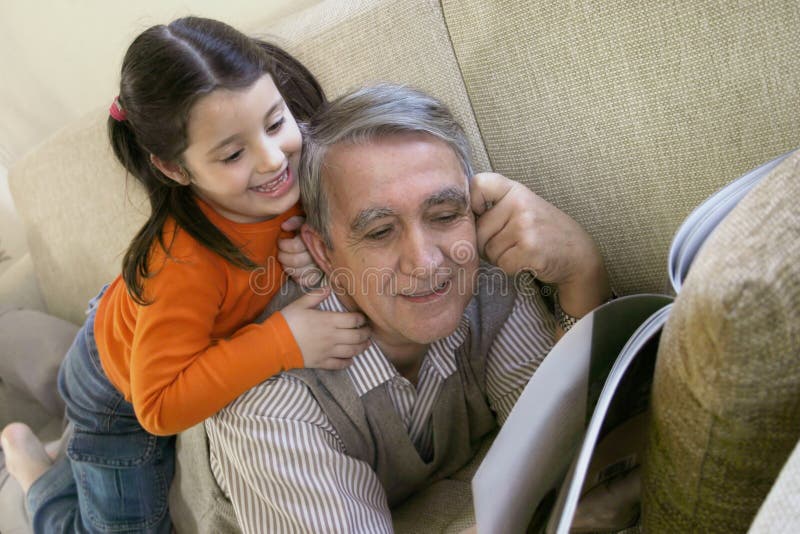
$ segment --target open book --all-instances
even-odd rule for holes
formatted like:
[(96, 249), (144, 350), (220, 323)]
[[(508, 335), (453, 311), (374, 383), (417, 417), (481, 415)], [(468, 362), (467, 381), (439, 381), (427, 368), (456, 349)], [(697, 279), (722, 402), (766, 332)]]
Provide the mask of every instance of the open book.
[[(659, 338), (672, 306), (673, 296), (642, 294), (618, 298), (599, 307), (581, 319), (557, 343), (531, 379), (492, 445), (472, 481), (473, 496), (478, 532), (482, 534), (529, 532), (563, 533), (597, 531), (577, 509), (587, 510), (613, 502), (617, 508), (603, 510), (619, 528), (636, 523), (638, 516), (638, 472), (645, 440), (646, 418)], [(689, 215), (675, 235), (669, 252), (668, 271), (673, 290), (678, 293), (694, 258), (709, 235), (747, 192), (785, 158), (785, 154), (743, 176), (710, 197)], [(607, 495), (613, 482), (619, 495)]]

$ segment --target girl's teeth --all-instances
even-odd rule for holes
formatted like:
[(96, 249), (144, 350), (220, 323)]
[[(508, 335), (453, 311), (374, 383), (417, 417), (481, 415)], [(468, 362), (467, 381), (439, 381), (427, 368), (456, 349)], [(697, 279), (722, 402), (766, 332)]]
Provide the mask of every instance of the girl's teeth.
[(275, 190), (286, 180), (288, 174), (285, 170), (280, 177), (276, 180), (269, 182), (253, 188), (252, 189), (259, 192), (271, 192)]

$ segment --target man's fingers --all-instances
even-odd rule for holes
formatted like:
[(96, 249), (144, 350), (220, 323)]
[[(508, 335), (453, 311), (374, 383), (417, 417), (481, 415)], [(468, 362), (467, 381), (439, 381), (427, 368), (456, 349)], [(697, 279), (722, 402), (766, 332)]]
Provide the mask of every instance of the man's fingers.
[(515, 183), (499, 174), (487, 172), (488, 173), (479, 173), (473, 176), (470, 182), (470, 201), (472, 210), (476, 215), (480, 216), (497, 203), (508, 193)]
[(485, 212), (476, 222), (476, 227), (477, 245), (482, 254), (487, 255), (486, 244), (505, 231), (509, 222), (514, 215), (513, 204), (506, 201), (495, 205), (488, 211)]
[(292, 232), (298, 230), (302, 226), (305, 221), (305, 218), (301, 216), (293, 216), (288, 219), (281, 224), (281, 229), (288, 232)]
[(494, 265), (502, 268), (499, 262), (501, 257), (513, 249), (517, 244), (512, 237), (502, 233), (497, 233), (484, 245), (484, 253), (487, 260)]

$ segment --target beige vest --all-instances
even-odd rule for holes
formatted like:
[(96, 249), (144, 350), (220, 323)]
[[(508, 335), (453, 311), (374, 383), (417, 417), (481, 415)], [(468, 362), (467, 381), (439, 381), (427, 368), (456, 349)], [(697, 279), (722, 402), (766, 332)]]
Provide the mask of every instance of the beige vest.
[(377, 474), (386, 492), (390, 507), (394, 507), (418, 490), (453, 473), (466, 464), (474, 454), (483, 437), (495, 428), (496, 420), (488, 405), (485, 387), (485, 359), (492, 342), (512, 310), (515, 298), (512, 285), (507, 278), (502, 282), (495, 277), (481, 278), (479, 292), (470, 302), (465, 312), (471, 331), (456, 353), (457, 371), (447, 378), (432, 410), (434, 456), (428, 463), (420, 457), (403, 423), (395, 410), (384, 383), (359, 398), (347, 372), (312, 369), (298, 369), (288, 372), (304, 381), (325, 413), (344, 444), (347, 454), (368, 463)]
[[(434, 453), (430, 463), (421, 459), (397, 414), (383, 384), (359, 399), (347, 373), (306, 369), (290, 371), (307, 384), (344, 443), (348, 454), (367, 462), (376, 472), (387, 494), (389, 504), (393, 507), (415, 492), (463, 467), (474, 454), (482, 438), (494, 429), (497, 423), (489, 409), (485, 391), (485, 357), (492, 342), (512, 310), (516, 294), (511, 280), (495, 275), (480, 277), (478, 293), (470, 302), (465, 312), (471, 331), (457, 353), (457, 371), (447, 379), (432, 410)], [(239, 532), (233, 507), (215, 481), (208, 462), (208, 443), (202, 423), (178, 436), (176, 474), (170, 493), (170, 513), (177, 528), (200, 533)], [(296, 299), (301, 292), (291, 281), (273, 300), (260, 320)]]

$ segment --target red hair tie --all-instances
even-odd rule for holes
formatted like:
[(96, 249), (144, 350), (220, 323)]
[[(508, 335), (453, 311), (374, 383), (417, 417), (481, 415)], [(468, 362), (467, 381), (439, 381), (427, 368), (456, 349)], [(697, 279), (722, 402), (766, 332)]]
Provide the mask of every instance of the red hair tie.
[(127, 115), (126, 111), (122, 108), (120, 104), (117, 95), (114, 99), (109, 109), (109, 113), (112, 118), (119, 122), (125, 121), (127, 119)]

